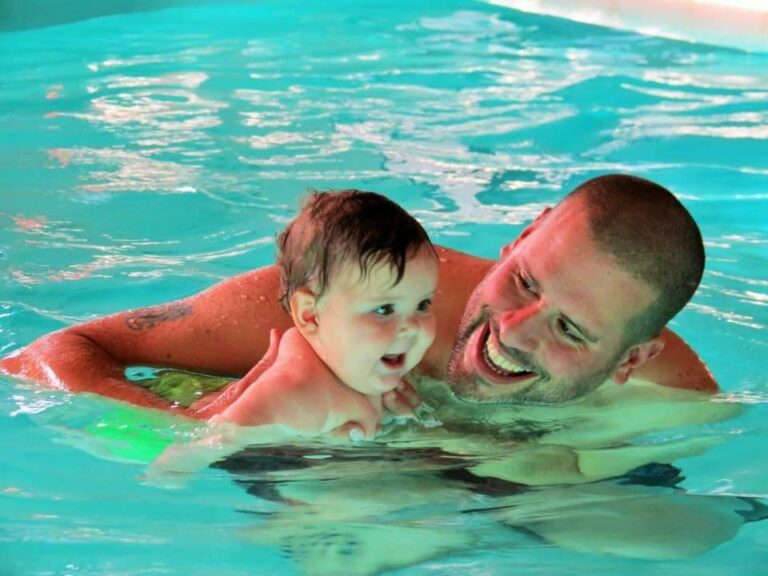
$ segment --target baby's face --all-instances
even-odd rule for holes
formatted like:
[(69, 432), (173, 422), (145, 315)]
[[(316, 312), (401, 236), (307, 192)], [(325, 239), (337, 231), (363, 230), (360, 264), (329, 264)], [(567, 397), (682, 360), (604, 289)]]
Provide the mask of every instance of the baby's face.
[(361, 279), (358, 264), (346, 264), (332, 279), (331, 284), (316, 304), (317, 331), (311, 339), (314, 349), (340, 380), (350, 387), (364, 394), (380, 394), (394, 389), (405, 374), (418, 364), (435, 338), (435, 318), (431, 308), (431, 301), (437, 285), (438, 263), (431, 250), (424, 248), (406, 263), (404, 275), (398, 285), (392, 285), (397, 277), (386, 261), (369, 269), (368, 277)]

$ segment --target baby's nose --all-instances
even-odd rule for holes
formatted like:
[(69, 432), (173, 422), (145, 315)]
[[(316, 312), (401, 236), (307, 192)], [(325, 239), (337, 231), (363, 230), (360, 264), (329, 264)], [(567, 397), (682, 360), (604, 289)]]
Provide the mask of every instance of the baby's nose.
[(418, 331), (419, 327), (418, 319), (416, 315), (411, 315), (403, 317), (400, 323), (399, 327), (399, 331), (400, 335), (409, 335), (413, 334)]

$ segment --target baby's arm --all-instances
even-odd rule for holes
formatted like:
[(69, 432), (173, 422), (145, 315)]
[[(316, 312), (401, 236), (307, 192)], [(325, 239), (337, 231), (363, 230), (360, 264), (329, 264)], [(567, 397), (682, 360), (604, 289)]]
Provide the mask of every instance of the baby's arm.
[(255, 427), (243, 427), (226, 423), (214, 423), (204, 429), (201, 437), (195, 441), (176, 443), (167, 448), (147, 466), (142, 478), (146, 483), (165, 488), (178, 488), (183, 487), (190, 475), (253, 444), (271, 444), (288, 443), (296, 440), (296, 432), (282, 426), (270, 425)]
[(277, 365), (269, 369), (234, 402), (220, 413), (212, 418), (211, 422), (227, 422), (241, 426), (261, 426), (269, 424), (281, 424), (302, 433), (323, 433), (328, 416), (327, 406), (315, 401), (316, 392), (308, 382), (297, 379), (296, 372), (282, 365)]
[(306, 396), (296, 396), (283, 388), (298, 391), (284, 371), (271, 368), (255, 382), (233, 403), (223, 411), (210, 418), (210, 424), (204, 431), (202, 437), (194, 441), (178, 443), (170, 446), (147, 467), (144, 476), (145, 482), (167, 488), (181, 487), (190, 475), (253, 444), (266, 443), (291, 443), (303, 436), (313, 436), (323, 432), (329, 417), (323, 406), (313, 406)]
[[(298, 412), (290, 415), (297, 424), (290, 426), (279, 423), (266, 423), (277, 413), (262, 406), (254, 411), (255, 406), (243, 403), (239, 406), (233, 405), (228, 415), (222, 414), (215, 416), (201, 438), (192, 442), (178, 443), (170, 446), (147, 467), (143, 479), (146, 483), (167, 488), (182, 487), (190, 475), (253, 444), (291, 443), (303, 436), (313, 436), (327, 431), (318, 427), (320, 411), (314, 411), (315, 415), (308, 419), (305, 414), (312, 411), (305, 404), (302, 408), (303, 415), (297, 416)], [(371, 435), (376, 430), (378, 413), (371, 406), (370, 415), (357, 411), (347, 415), (340, 412), (326, 415), (325, 422), (330, 438), (355, 440), (358, 436)], [(237, 419), (242, 417), (244, 422), (265, 421), (261, 424), (240, 425), (227, 421), (227, 417)], [(259, 403), (254, 394), (250, 394), (252, 402)], [(242, 407), (243, 413), (237, 412)]]
[(251, 427), (271, 424), (278, 425), (294, 430), (298, 435), (317, 435), (330, 434), (347, 436), (355, 428), (362, 437), (372, 437), (377, 433), (382, 414), (380, 397), (368, 397), (346, 387), (329, 374), (320, 376), (313, 380), (290, 380), (288, 375), (271, 371), (269, 377), (248, 389), (240, 399), (215, 418), (211, 422), (226, 422)]
[(173, 445), (167, 449), (148, 467), (145, 480), (163, 485), (176, 484), (177, 475), (194, 472), (251, 444), (262, 442), (283, 442), (303, 436), (326, 434), (348, 437), (351, 430), (358, 430), (364, 436), (372, 436), (376, 432), (381, 414), (381, 399), (367, 397), (344, 386), (319, 359), (296, 329), (291, 329), (281, 338), (276, 359), (237, 399), (209, 419), (213, 425), (203, 438), (191, 443)]
[(258, 426), (273, 424), (285, 426), (303, 434), (326, 434), (349, 422), (358, 422), (366, 436), (374, 435), (379, 420), (381, 400), (377, 397), (367, 397), (343, 385), (319, 358), (304, 337), (295, 329), (289, 329), (281, 339), (275, 361), (239, 398), (219, 413), (215, 421), (224, 421), (244, 426)]
[(227, 409), (231, 404), (235, 403), (246, 390), (273, 366), (277, 358), (281, 336), (277, 329), (270, 330), (269, 346), (265, 355), (240, 380), (234, 381), (217, 394), (209, 394), (196, 402), (187, 410), (187, 415), (197, 419), (208, 420)]

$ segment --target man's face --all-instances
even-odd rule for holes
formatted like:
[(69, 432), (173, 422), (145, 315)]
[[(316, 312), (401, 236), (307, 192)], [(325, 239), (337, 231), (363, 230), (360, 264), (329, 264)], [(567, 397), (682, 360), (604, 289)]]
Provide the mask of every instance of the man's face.
[(625, 324), (636, 314), (644, 310), (654, 297), (651, 289), (622, 270), (612, 257), (600, 250), (591, 239), (585, 215), (579, 203), (573, 203), (565, 209), (554, 210), (529, 227), (515, 243), (505, 248), (501, 259), (477, 287), (469, 299), (449, 367), (449, 381), (456, 396), (470, 401), (495, 403), (558, 402), (579, 397), (594, 389), (613, 375), (629, 354), (623, 342)]

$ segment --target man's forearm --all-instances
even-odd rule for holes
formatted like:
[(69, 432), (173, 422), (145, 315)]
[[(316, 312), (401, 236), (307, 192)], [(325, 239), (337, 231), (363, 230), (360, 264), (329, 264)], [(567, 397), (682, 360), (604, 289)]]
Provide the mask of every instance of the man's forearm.
[(74, 330), (63, 330), (42, 337), (26, 347), (0, 360), (0, 373), (36, 383), (50, 388), (75, 392), (90, 392), (139, 405), (166, 410), (175, 409), (168, 401), (130, 382), (125, 376), (125, 366), (111, 357), (90, 339)]

